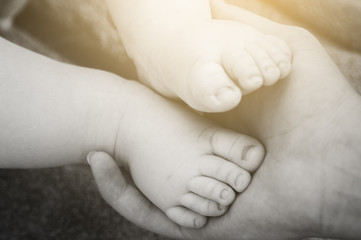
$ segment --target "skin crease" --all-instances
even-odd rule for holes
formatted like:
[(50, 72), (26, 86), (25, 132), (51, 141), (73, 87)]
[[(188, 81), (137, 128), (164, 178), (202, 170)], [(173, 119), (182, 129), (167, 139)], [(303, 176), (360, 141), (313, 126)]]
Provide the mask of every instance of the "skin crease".
[[(339, 199), (331, 204), (322, 202), (324, 195), (329, 196), (338, 185), (336, 180), (341, 180), (345, 183), (352, 182), (339, 171), (336, 167), (348, 169), (359, 169), (360, 163), (355, 158), (353, 146), (335, 147), (346, 135), (356, 143), (360, 141), (360, 132), (349, 129), (344, 130), (345, 126), (355, 126), (355, 120), (359, 119), (360, 113), (355, 106), (360, 102), (360, 98), (347, 83), (337, 68), (318, 43), (308, 32), (295, 28), (290, 28), (284, 31), (285, 27), (275, 25), (271, 28), (258, 24), (264, 31), (280, 29), (277, 36), (281, 36), (290, 44), (294, 57), (293, 61), (294, 67), (291, 76), (271, 89), (264, 89), (260, 92), (250, 96), (234, 113), (242, 122), (230, 125), (248, 128), (248, 133), (259, 138), (265, 145), (268, 152), (264, 163), (255, 176), (254, 182), (247, 190), (247, 195), (239, 197), (233, 207), (237, 209), (237, 215), (231, 210), (231, 218), (244, 217), (244, 213), (251, 215), (247, 219), (257, 218), (256, 213), (241, 209), (251, 206), (263, 215), (268, 224), (253, 222), (253, 229), (259, 229), (248, 238), (257, 239), (259, 232), (267, 232), (267, 239), (272, 239), (272, 230), (277, 226), (288, 226), (290, 222), (297, 222), (298, 226), (294, 229), (283, 228), (285, 234), (275, 233), (274, 239), (278, 239), (280, 234), (286, 239), (291, 239), (293, 234), (298, 232), (307, 236), (329, 234), (328, 228), (332, 229), (327, 220), (333, 218), (324, 216), (322, 220), (320, 216), (334, 211), (323, 212), (322, 208), (339, 206), (343, 199)], [(338, 166), (336, 156), (349, 157), (344, 166)], [(350, 217), (349, 227), (356, 224), (352, 221), (359, 217), (360, 213), (356, 211)], [(282, 211), (286, 216), (280, 217), (277, 210), (282, 205)], [(299, 205), (294, 205), (291, 196), (297, 201)], [(257, 193), (256, 189), (263, 189), (263, 194)], [(345, 116), (351, 113), (352, 118), (347, 120)], [(299, 211), (302, 205), (308, 211)], [(276, 191), (279, 196), (271, 200)], [(302, 230), (306, 225), (310, 232)], [(360, 192), (355, 191), (355, 196), (359, 197)], [(272, 173), (272, 169), (277, 169), (277, 173)], [(244, 14), (244, 20), (250, 19)], [(330, 133), (330, 129), (334, 129), (334, 134)], [(221, 17), (230, 16), (224, 15), (220, 12)], [(261, 23), (261, 19), (253, 21)], [(228, 221), (235, 223), (237, 219)], [(254, 201), (250, 200), (254, 194)], [(319, 129), (315, 134), (314, 129)], [(327, 138), (329, 143), (324, 143)], [(264, 201), (259, 198), (264, 196)]]
[[(115, 208), (133, 221), (146, 228), (167, 235), (177, 237), (187, 236), (196, 239), (227, 239), (298, 239), (304, 236), (322, 236), (350, 238), (357, 239), (360, 234), (359, 230), (360, 214), (359, 171), (360, 152), (352, 152), (353, 157), (348, 158), (351, 150), (359, 149), (359, 130), (353, 126), (358, 126), (360, 117), (359, 109), (360, 99), (349, 87), (332, 62), (309, 33), (299, 29), (288, 28), (284, 31), (274, 32), (280, 25), (265, 26), (259, 28), (265, 32), (270, 31), (276, 34), (281, 34), (291, 44), (294, 55), (295, 68), (290, 78), (272, 88), (265, 89), (257, 95), (247, 97), (247, 101), (238, 109), (228, 116), (221, 116), (220, 121), (225, 124), (228, 120), (230, 126), (251, 134), (264, 142), (268, 150), (267, 159), (256, 175), (254, 181), (244, 195), (239, 196), (227, 215), (221, 218), (212, 220), (202, 231), (188, 231), (168, 222), (164, 216), (150, 205), (135, 188), (128, 186), (120, 189), (111, 201)], [(243, 20), (248, 23), (253, 16), (237, 11), (233, 14), (227, 10), (223, 16), (219, 10), (217, 17), (228, 17), (232, 20)], [(96, 81), (97, 77), (92, 73), (89, 77)], [(315, 155), (322, 152), (321, 160)], [(74, 144), (79, 143), (78, 139), (74, 139)], [(78, 160), (85, 158), (79, 154)], [(257, 18), (252, 22), (257, 25)], [(118, 179), (119, 183), (126, 179)], [(232, 118), (238, 121), (232, 123)], [(92, 150), (93, 145), (86, 150)], [(50, 156), (59, 156), (57, 153)], [(49, 156), (42, 158), (48, 160)], [(114, 83), (119, 79), (114, 78)], [(337, 155), (337, 161), (333, 159)], [(72, 159), (67, 156), (63, 158)]]
[[(230, 218), (221, 232), (233, 233), (228, 237), (232, 238), (242, 229), (242, 222), (237, 218), (246, 219), (252, 223), (252, 230), (246, 222), (243, 223), (247, 228), (244, 239), (280, 239), (280, 235), (285, 239), (297, 238), (301, 236), (337, 236), (339, 228), (345, 236), (358, 236), (357, 221), (361, 217), (360, 209), (347, 208), (341, 204), (348, 201), (347, 195), (352, 195), (349, 201), (359, 202), (361, 193), (353, 178), (344, 172), (357, 176), (355, 169), (360, 169), (360, 152), (356, 146), (361, 142), (361, 131), (354, 131), (354, 127), (361, 116), (360, 109), (356, 107), (360, 102), (360, 97), (348, 84), (336, 66), (322, 48), (317, 40), (304, 30), (275, 24), (266, 25), (268, 21), (259, 19), (252, 20), (252, 15), (233, 7), (235, 20), (251, 20), (260, 30), (269, 31), (287, 41), (292, 50), (294, 67), (290, 77), (271, 88), (265, 88), (251, 96), (233, 112), (233, 118), (242, 121), (230, 124), (234, 127), (242, 126), (246, 133), (255, 136), (263, 142), (268, 152), (265, 161), (255, 176), (253, 183), (247, 190), (245, 195), (238, 198), (233, 206), (237, 211), (230, 210)], [(219, 11), (214, 17), (232, 17), (231, 13)], [(346, 216), (338, 216), (335, 212), (345, 210)], [(350, 188), (341, 190), (339, 181)], [(323, 202), (326, 195), (335, 201)], [(216, 230), (218, 227), (208, 225), (209, 229)], [(346, 159), (342, 164), (338, 163), (339, 158)], [(246, 208), (258, 209), (254, 213)], [(227, 117), (222, 116), (223, 122), (227, 121)], [(284, 226), (281, 230), (276, 226)], [(282, 214), (277, 210), (282, 208)], [(265, 221), (256, 221), (257, 218)], [(277, 232), (271, 231), (277, 228)], [(256, 214), (261, 213), (262, 217)], [(259, 235), (263, 233), (267, 236)]]
[[(182, 108), (161, 97), (142, 85), (133, 81), (128, 81), (110, 73), (94, 69), (82, 68), (75, 65), (61, 63), (27, 50), (0, 38), (0, 46), (2, 54), (0, 60), (2, 66), (0, 96), (3, 103), (0, 107), (1, 114), (0, 123), (3, 129), (0, 139), (0, 166), (4, 168), (18, 168), (51, 167), (68, 164), (83, 163), (85, 154), (91, 150), (102, 150), (112, 154), (122, 164), (129, 167), (134, 181), (144, 194), (180, 225), (199, 228), (205, 224), (207, 216), (218, 216), (224, 213), (235, 197), (235, 191), (241, 192), (248, 186), (250, 175), (247, 170), (254, 171), (263, 159), (263, 147), (253, 139), (228, 130), (215, 127), (209, 122), (192, 112), (185, 113)], [(252, 151), (251, 157), (241, 159), (241, 151), (228, 151), (216, 143), (230, 142), (237, 150), (246, 149)], [(188, 206), (193, 212), (184, 210)], [(149, 124), (143, 123), (145, 118)]]
[[(158, 211), (147, 204), (143, 209), (142, 199), (137, 202), (140, 215), (157, 222), (157, 227), (135, 217), (128, 218), (139, 225), (162, 234), (178, 238), (207, 239), (299, 239), (313, 236), (352, 239), (360, 237), (361, 195), (359, 171), (361, 167), (360, 155), (361, 131), (357, 126), (361, 120), (360, 97), (349, 85), (336, 66), (317, 40), (308, 32), (300, 28), (281, 25), (254, 15), (241, 9), (224, 4), (218, 1), (212, 1), (215, 17), (248, 23), (266, 33), (271, 33), (282, 38), (290, 45), (293, 55), (293, 68), (290, 76), (272, 87), (263, 89), (247, 97), (238, 108), (227, 114), (222, 114), (215, 117), (221, 123), (255, 137), (265, 144), (267, 151), (265, 160), (255, 175), (251, 184), (245, 192), (237, 198), (225, 216), (210, 220), (205, 227), (200, 230), (181, 229), (168, 223), (165, 218), (157, 215)], [(122, 191), (112, 195), (96, 176), (103, 176), (104, 172), (98, 170), (97, 165), (91, 165), (98, 185), (106, 200), (111, 196), (116, 199), (132, 196), (129, 191)], [(113, 201), (109, 203), (122, 214), (128, 203)], [(116, 180), (113, 184), (126, 185), (125, 179), (116, 179), (116, 172), (107, 183)], [(168, 230), (156, 228), (164, 223)], [(136, 190), (130, 186), (126, 189)]]
[(160, 0), (146, 1), (108, 0), (107, 2), (113, 19), (128, 55), (134, 62), (140, 80), (164, 96), (176, 99), (180, 98), (192, 108), (204, 112), (223, 112), (233, 108), (241, 101), (241, 97), (263, 86), (269, 86), (288, 75), (291, 69), (290, 58), (290, 53), (287, 45), (280, 40), (275, 44), (258, 31), (245, 24), (235, 22), (212, 19), (209, 0), (173, 0), (166, 2)]
[[(191, 227), (202, 227), (206, 222), (206, 216), (218, 216), (224, 213), (235, 197), (234, 190), (241, 192), (247, 187), (250, 181), (249, 171), (254, 171), (263, 160), (264, 152), (262, 145), (253, 138), (221, 128), (192, 112), (187, 112), (179, 105), (163, 98), (139, 83), (123, 79), (107, 72), (61, 63), (30, 51), (0, 38), (0, 47), (3, 53), (0, 60), (2, 64), (0, 96), (3, 103), (0, 107), (1, 114), (0, 125), (3, 130), (0, 136), (0, 168), (39, 168), (84, 163), (85, 155), (91, 150), (100, 150), (110, 153), (117, 159), (119, 164), (128, 167), (134, 181), (144, 194), (167, 213), (169, 217), (179, 224)], [(229, 151), (222, 147), (226, 141), (237, 150)], [(241, 159), (243, 149), (248, 150), (250, 156)], [(182, 206), (192, 208), (193, 212), (187, 211)], [(18, 67), (22, 71), (14, 71), (14, 66)]]

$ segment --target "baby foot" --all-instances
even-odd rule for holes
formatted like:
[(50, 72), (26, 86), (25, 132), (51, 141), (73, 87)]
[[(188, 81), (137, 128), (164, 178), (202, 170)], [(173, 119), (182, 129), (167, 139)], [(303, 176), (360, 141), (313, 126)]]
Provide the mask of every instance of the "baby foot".
[(230, 110), (240, 102), (242, 95), (248, 94), (264, 85), (269, 86), (288, 75), (291, 68), (291, 52), (286, 43), (275, 37), (263, 34), (247, 25), (235, 22), (220, 20), (211, 20), (206, 22), (189, 26), (183, 31), (172, 36), (165, 35), (160, 37), (162, 41), (149, 41), (149, 51), (144, 55), (133, 55), (140, 79), (164, 95), (170, 97), (178, 97), (185, 101), (188, 105), (197, 110), (207, 112), (218, 112)]
[[(204, 226), (208, 216), (219, 216), (225, 213), (228, 207), (233, 201), (237, 193), (244, 191), (250, 182), (251, 177), (249, 172), (255, 171), (263, 160), (264, 150), (260, 143), (254, 139), (213, 125), (197, 115), (187, 111), (172, 103), (154, 94), (138, 93), (139, 99), (148, 94), (147, 102), (131, 107), (132, 111), (124, 115), (124, 120), (117, 143), (115, 155), (122, 160), (122, 165), (128, 168), (137, 187), (172, 220), (178, 224), (187, 227), (198, 228)], [(137, 116), (141, 112), (141, 117)]]
[[(167, 192), (174, 188), (178, 188), (178, 196), (174, 196), (173, 200), (168, 199), (163, 209), (169, 218), (180, 225), (187, 227), (199, 228), (205, 225), (206, 221), (206, 216), (219, 216), (224, 214), (235, 198), (236, 194), (244, 191), (250, 183), (251, 177), (248, 171), (254, 171), (259, 165), (263, 158), (263, 150), (261, 146), (253, 140), (235, 133), (226, 131), (225, 129), (211, 129), (205, 135), (203, 141), (209, 143), (209, 149), (205, 150), (206, 155), (194, 155), (193, 159), (189, 158), (182, 163), (176, 171), (173, 166), (166, 171), (173, 171), (168, 177), (168, 182), (164, 188), (168, 188)], [(182, 186), (185, 179), (187, 179), (186, 186)], [(212, 138), (218, 139), (212, 142)], [(204, 144), (200, 141), (199, 144)]]

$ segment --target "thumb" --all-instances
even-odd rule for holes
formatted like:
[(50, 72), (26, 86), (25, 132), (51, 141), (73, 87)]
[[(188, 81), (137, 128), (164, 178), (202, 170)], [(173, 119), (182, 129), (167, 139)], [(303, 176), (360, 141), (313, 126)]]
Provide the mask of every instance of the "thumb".
[(171, 237), (176, 238), (182, 237), (179, 227), (167, 218), (160, 209), (156, 207), (136, 188), (129, 183), (124, 175), (120, 170), (113, 158), (105, 152), (90, 152), (87, 157), (88, 162), (90, 165), (95, 181), (104, 200), (111, 206), (121, 215), (133, 223), (141, 227), (154, 232)]
[(87, 160), (91, 168), (95, 181), (104, 200), (110, 203), (114, 202), (125, 193), (130, 189), (128, 189), (129, 185), (125, 177), (111, 156), (104, 152), (90, 152), (87, 157)]

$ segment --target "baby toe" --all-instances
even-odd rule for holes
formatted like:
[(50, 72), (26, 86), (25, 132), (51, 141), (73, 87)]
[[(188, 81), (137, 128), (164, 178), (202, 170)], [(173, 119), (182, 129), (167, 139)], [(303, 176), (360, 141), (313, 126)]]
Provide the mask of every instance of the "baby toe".
[(263, 85), (263, 78), (260, 71), (253, 58), (244, 50), (234, 51), (224, 54), (222, 59), (222, 63), (228, 74), (234, 81), (238, 83), (241, 88), (243, 94), (247, 94), (259, 88)]
[(230, 205), (233, 201), (235, 198), (235, 194), (233, 190), (227, 185), (219, 181), (212, 178), (201, 176), (200, 177), (196, 177), (188, 181), (187, 185), (188, 189), (188, 190), (205, 198), (216, 202), (221, 205), (226, 206)]
[(180, 94), (183, 100), (192, 107), (197, 110), (205, 112), (220, 112), (229, 110), (237, 106), (241, 98), (241, 92), (240, 90), (227, 75), (222, 66), (216, 63), (205, 63), (195, 67), (191, 74), (190, 78), (191, 92), (184, 92)]
[(206, 216), (218, 216), (222, 215), (226, 212), (227, 208), (226, 206), (223, 206), (215, 202), (200, 196), (193, 193), (188, 193), (182, 196), (180, 201), (183, 206), (201, 215)]
[(255, 171), (263, 161), (265, 154), (264, 146), (255, 139), (246, 135), (240, 134), (239, 133), (221, 128), (217, 128), (215, 129), (211, 129), (207, 132), (203, 134), (210, 139), (210, 143), (214, 154), (227, 160), (232, 162), (238, 166), (251, 172)]
[(266, 35), (266, 40), (278, 47), (280, 50), (290, 58), (292, 57), (292, 52), (290, 48), (286, 42), (274, 36), (270, 35)]
[(193, 228), (199, 228), (203, 227), (206, 223), (208, 219), (204, 216), (198, 214), (184, 207), (178, 206), (175, 207), (172, 207), (165, 210), (166, 215), (174, 222), (179, 225), (184, 227)]
[(207, 156), (203, 158), (199, 165), (199, 170), (202, 175), (216, 179), (230, 186), (238, 192), (242, 192), (246, 189), (249, 184), (251, 180), (251, 176), (250, 176), (249, 172), (242, 168), (241, 168), (233, 163), (219, 157), (215, 156)]
[(289, 51), (282, 50), (282, 48), (278, 46), (279, 44), (274, 43), (270, 41), (266, 38), (261, 38), (256, 41), (268, 54), (273, 61), (277, 66), (280, 71), (280, 77), (281, 79), (285, 77), (290, 73), (291, 69), (291, 55)]
[(276, 65), (265, 50), (257, 44), (256, 43), (252, 43), (247, 45), (246, 49), (248, 52), (253, 58), (261, 72), (264, 79), (264, 85), (268, 86), (272, 85), (277, 82), (280, 78), (280, 71)]

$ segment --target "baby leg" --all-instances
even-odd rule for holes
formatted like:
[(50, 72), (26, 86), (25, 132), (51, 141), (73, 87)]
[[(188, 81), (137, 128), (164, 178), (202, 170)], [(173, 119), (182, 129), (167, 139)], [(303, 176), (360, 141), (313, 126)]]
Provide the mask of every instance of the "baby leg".
[[(291, 68), (291, 53), (286, 43), (276, 37), (268, 36), (247, 25), (247, 22), (239, 23), (212, 19), (211, 9), (208, 1), (181, 1), (171, 0), (166, 3), (162, 1), (142, 1), (136, 4), (123, 1), (110, 0), (109, 4), (114, 21), (118, 28), (125, 47), (129, 55), (134, 61), (140, 80), (167, 97), (180, 98), (194, 109), (205, 112), (220, 112), (229, 110), (237, 106), (241, 99), (242, 95), (248, 94), (264, 85), (269, 86), (288, 75)], [(158, 10), (160, 5), (163, 11)]]

